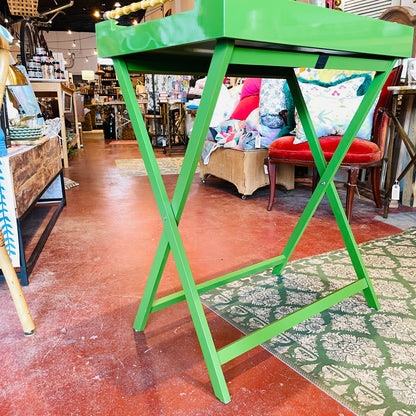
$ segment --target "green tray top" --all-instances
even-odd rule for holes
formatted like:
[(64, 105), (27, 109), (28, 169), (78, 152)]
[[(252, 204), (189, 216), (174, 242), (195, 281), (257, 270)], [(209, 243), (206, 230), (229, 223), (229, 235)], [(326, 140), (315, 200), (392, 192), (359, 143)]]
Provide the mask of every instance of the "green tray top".
[(236, 46), (265, 49), (271, 49), (332, 54), (341, 54), (379, 58), (402, 58), (411, 56), (413, 37), (413, 28), (402, 25), (315, 6), (291, 0), (262, 0), (257, 3), (250, 0), (194, 0), (194, 9), (170, 16), (132, 26), (120, 26), (113, 20), (97, 23), (96, 28), (98, 53), (100, 57), (117, 57), (141, 53), (151, 58), (157, 50), (158, 59), (164, 53), (168, 66), (170, 58), (190, 56), (196, 59), (207, 55), (211, 56), (217, 39), (226, 38), (235, 40)]

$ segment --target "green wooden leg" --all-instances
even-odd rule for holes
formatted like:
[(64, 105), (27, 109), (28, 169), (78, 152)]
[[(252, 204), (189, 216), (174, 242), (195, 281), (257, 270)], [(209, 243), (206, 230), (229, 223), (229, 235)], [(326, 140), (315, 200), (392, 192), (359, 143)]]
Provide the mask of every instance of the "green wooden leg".
[(183, 211), (209, 125), (233, 49), (233, 43), (229, 41), (219, 41), (215, 50), (208, 74), (200, 107), (194, 125), (188, 148), (185, 155), (183, 164), (171, 205), (168, 198), (145, 127), (125, 63), (116, 59), (114, 63), (128, 111), (133, 115), (131, 119), (160, 213), (164, 225), (164, 229), (135, 322), (135, 329), (142, 330), (145, 326), (148, 316), (151, 311), (158, 285), (170, 250), (172, 252), (187, 302), (216, 396), (225, 403), (231, 400), (215, 347), (197, 290), (178, 229), (178, 224)]
[[(327, 165), (300, 89), (294, 74), (288, 79), (289, 85), (305, 131), (321, 180), (306, 207), (283, 252), (284, 258), (289, 259), (293, 251), (326, 192), (334, 214), (358, 278), (365, 279), (367, 286), (363, 291), (364, 295), (369, 306), (378, 309), (379, 304), (350, 227), (334, 183), (333, 178), (358, 131), (394, 65), (394, 60), (386, 72), (376, 74), (375, 78), (350, 124), (331, 161)], [(280, 274), (286, 264), (283, 263), (274, 268), (273, 273)]]

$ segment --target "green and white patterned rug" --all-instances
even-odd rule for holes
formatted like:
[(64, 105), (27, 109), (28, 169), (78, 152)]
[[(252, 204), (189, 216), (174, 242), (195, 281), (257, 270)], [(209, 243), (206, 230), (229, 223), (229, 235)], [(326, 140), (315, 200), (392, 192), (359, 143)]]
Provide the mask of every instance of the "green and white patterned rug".
[[(116, 159), (115, 162), (121, 176), (148, 176), (142, 159)], [(183, 161), (183, 157), (167, 157), (165, 158), (157, 158), (156, 160), (162, 175), (179, 174)]]
[[(264, 348), (358, 415), (375, 416), (416, 416), (416, 227), (397, 235), (364, 243), (359, 246), (382, 308), (377, 311), (369, 308), (361, 294), (348, 299), (262, 344)], [(355, 274), (346, 250), (344, 249), (290, 262), (279, 277), (268, 271), (228, 284), (201, 295), (202, 302), (215, 312), (244, 333), (249, 333), (355, 280)]]

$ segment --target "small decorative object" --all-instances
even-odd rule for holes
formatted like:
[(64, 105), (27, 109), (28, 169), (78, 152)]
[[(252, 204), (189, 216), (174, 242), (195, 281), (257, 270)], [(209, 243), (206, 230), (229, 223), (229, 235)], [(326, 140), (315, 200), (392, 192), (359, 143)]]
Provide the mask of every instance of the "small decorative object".
[(38, 139), (43, 136), (42, 135), (42, 127), (37, 127), (31, 128), (29, 127), (13, 128), (14, 127), (10, 128), (10, 136), (11, 140), (34, 140)]

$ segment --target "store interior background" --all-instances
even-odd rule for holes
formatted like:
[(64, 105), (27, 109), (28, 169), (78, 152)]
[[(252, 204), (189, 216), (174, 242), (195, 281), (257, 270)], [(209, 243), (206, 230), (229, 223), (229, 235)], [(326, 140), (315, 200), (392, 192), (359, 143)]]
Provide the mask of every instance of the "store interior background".
[[(105, 143), (100, 132), (84, 133), (83, 146), (70, 161), (64, 174), (80, 184), (67, 192), (67, 203), (31, 276), (32, 282), (23, 289), (36, 324), (36, 337), (23, 338), (4, 283), (1, 287), (3, 321), (1, 329), (4, 356), (0, 413), (7, 416), (99, 414), (112, 415), (240, 415), (353, 416), (353, 413), (261, 348), (256, 348), (227, 368), (227, 378), (234, 397), (230, 406), (224, 406), (213, 396), (187, 307), (183, 303), (168, 313), (155, 314), (152, 325), (143, 337), (132, 330), (132, 324), (152, 259), (162, 227), (147, 177), (120, 177), (114, 160), (141, 157), (136, 144)], [(261, 191), (252, 199), (242, 200), (232, 184), (214, 179), (210, 186), (202, 186), (196, 176), (189, 208), (196, 212), (181, 222), (197, 276), (215, 275), (263, 257), (272, 256), (282, 248), (301, 211), (300, 205), (310, 196), (310, 183), (300, 183), (299, 190), (286, 198), (287, 211), (276, 209), (276, 217), (266, 211), (267, 191)], [(73, 65), (69, 69), (76, 88), (88, 81), (82, 80), (82, 71), (97, 71), (99, 67), (94, 31), (67, 31), (72, 27), (62, 25), (60, 29), (44, 34), (50, 49), (65, 55), (74, 53)], [(341, 248), (343, 244), (338, 232), (332, 232), (334, 225), (329, 206), (324, 203), (294, 255), (296, 259)], [(373, 219), (382, 212), (376, 209), (373, 202), (357, 199), (351, 228), (358, 243), (388, 236), (400, 232), (398, 227)], [(225, 344), (241, 334), (209, 310), (208, 318), (219, 344)], [(167, 294), (177, 290), (179, 284), (173, 264), (169, 264), (162, 289)], [(171, 7), (173, 13), (191, 9), (193, 0), (176, 0), (165, 5), (164, 13)], [(412, 8), (416, 16), (416, 3), (412, 0), (377, 1), (380, 7), (402, 6)], [(215, 246), (215, 258), (194, 235), (204, 230), (211, 249)], [(168, 174), (165, 179), (169, 195), (173, 194), (177, 177)], [(223, 228), (214, 222), (219, 216), (227, 226)], [(158, 157), (166, 157), (159, 148), (154, 150)], [(11, 51), (17, 59), (18, 50), (15, 45)], [(415, 209), (405, 207), (405, 211), (415, 215)], [(163, 17), (161, 11), (150, 18)], [(65, 14), (71, 20), (70, 8)], [(237, 222), (234, 212), (240, 212)], [(231, 232), (233, 243), (228, 242)]]
[[(65, 20), (60, 24), (59, 30), (53, 30), (45, 34), (46, 41), (51, 50), (55, 52), (61, 52), (66, 55), (70, 52), (75, 54), (75, 60), (69, 71), (77, 77), (81, 77), (82, 70), (97, 71), (98, 57), (95, 52), (96, 50), (95, 32), (73, 31), (71, 27), (71, 9), (67, 9), (66, 16), (58, 17)], [(156, 10), (145, 18), (151, 20), (162, 17), (170, 8), (173, 14), (192, 9), (193, 5), (193, 0), (176, 0), (171, 3), (164, 4), (164, 9)], [(92, 15), (97, 9), (101, 15), (112, 8), (113, 4), (109, 1), (106, 8), (100, 5), (106, 2), (88, 0), (82, 4), (86, 4), (86, 13), (90, 14), (91, 22), (100, 21)], [(409, 7), (414, 9), (416, 14), (416, 6), (413, 0), (383, 0), (376, 2), (372, 2), (378, 4), (378, 9), (385, 10), (390, 7), (397, 6)], [(15, 58), (19, 52), (16, 46), (11, 50)], [(306, 3), (311, 3), (311, 0), (296, 0)], [(52, 0), (46, 0), (52, 8), (53, 3)], [(342, 0), (340, 7), (343, 8), (346, 0)], [(123, 1), (122, 5), (129, 4), (129, 2)], [(76, 47), (72, 46), (75, 40)], [(38, 2), (42, 6), (42, 0)], [(69, 29), (72, 33), (68, 34)]]

